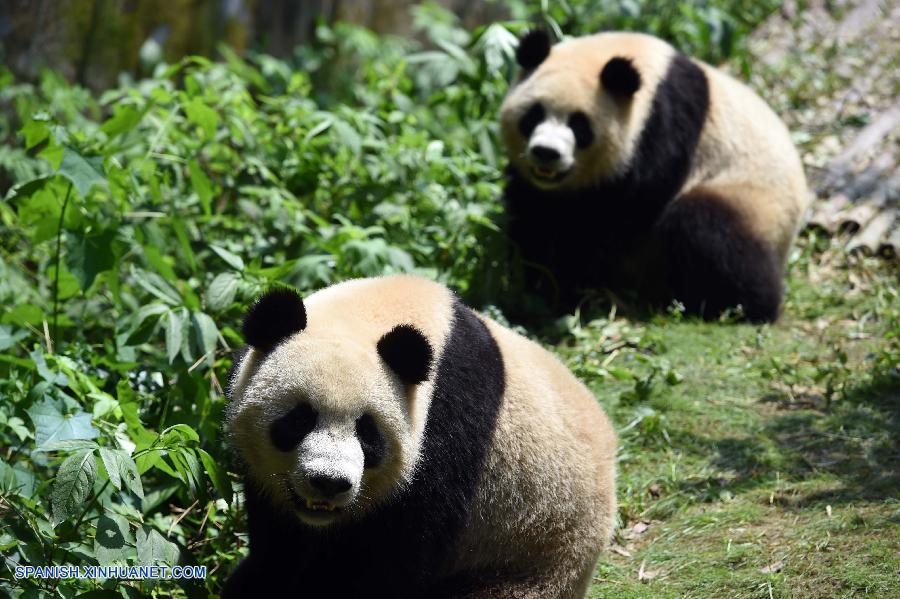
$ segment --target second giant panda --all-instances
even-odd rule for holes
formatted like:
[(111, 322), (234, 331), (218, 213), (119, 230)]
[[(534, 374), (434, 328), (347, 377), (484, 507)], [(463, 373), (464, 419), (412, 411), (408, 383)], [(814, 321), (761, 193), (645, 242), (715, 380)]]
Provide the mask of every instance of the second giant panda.
[(522, 38), (516, 55), (522, 70), (500, 109), (501, 133), (511, 161), (505, 197), (510, 238), (520, 248), (529, 288), (570, 308), (580, 287), (634, 288), (653, 304), (678, 299), (692, 312), (708, 318), (739, 305), (751, 321), (773, 321), (780, 312), (783, 273), (788, 253), (810, 198), (802, 166), (785, 125), (753, 91), (723, 72), (679, 52), (662, 40), (639, 33), (609, 32), (573, 39), (552, 46), (546, 32), (535, 31)]
[(616, 507), (614, 487), (616, 436), (594, 397), (554, 356), (536, 344), (465, 307), (446, 287), (415, 276), (395, 276), (344, 282), (301, 299), (293, 290), (274, 290), (263, 296), (246, 314), (243, 330), (249, 349), (234, 363), (226, 421), (229, 440), (244, 471), (250, 552), (227, 581), (222, 597), (493, 597), (564, 598), (584, 596), (599, 553), (611, 535)]

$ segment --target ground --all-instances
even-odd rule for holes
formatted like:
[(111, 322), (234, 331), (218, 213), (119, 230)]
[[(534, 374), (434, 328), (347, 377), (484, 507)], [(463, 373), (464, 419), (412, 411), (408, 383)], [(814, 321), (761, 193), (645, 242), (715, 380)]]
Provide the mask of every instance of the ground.
[[(896, 269), (874, 258), (833, 267), (824, 254), (818, 256), (826, 265), (792, 273), (784, 318), (772, 327), (683, 321), (666, 317), (642, 324), (600, 318), (576, 333), (577, 344), (560, 348), (616, 420), (622, 433), (620, 460), (621, 525), (611, 552), (601, 558), (590, 597), (789, 597), (894, 596), (900, 593), (900, 488), (900, 379), (876, 363), (884, 348), (888, 313), (897, 314)], [(828, 268), (827, 280), (817, 279)]]

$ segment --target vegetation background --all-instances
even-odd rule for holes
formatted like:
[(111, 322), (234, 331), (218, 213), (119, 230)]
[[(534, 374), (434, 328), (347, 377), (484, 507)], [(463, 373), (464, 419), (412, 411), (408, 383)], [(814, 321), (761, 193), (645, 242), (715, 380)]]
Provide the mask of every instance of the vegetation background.
[[(497, 109), (514, 70), (515, 36), (537, 23), (565, 36), (619, 28), (651, 32), (748, 80), (789, 121), (812, 174), (897, 97), (895, 13), (881, 8), (854, 39), (839, 39), (819, 23), (839, 23), (854, 6), (840, 3), (776, 9), (778, 3), (729, 0), (686, 2), (572, 0), (558, 3), (509, 1), (489, 4), (491, 23), (463, 25), (454, 13), (435, 3), (416, 5), (400, 20), (408, 36), (382, 35), (341, 21), (311, 21), (307, 42), (289, 50), (269, 39), (281, 58), (252, 49), (266, 41), (211, 33), (204, 48), (217, 59), (157, 53), (101, 35), (97, 47), (141, 59), (114, 80), (79, 78), (77, 63), (56, 63), (60, 72), (22, 66), (7, 33), (0, 79), (0, 553), (0, 597), (203, 597), (217, 593), (226, 573), (246, 551), (239, 480), (230, 472), (220, 430), (225, 384), (244, 306), (275, 280), (308, 292), (350, 277), (413, 271), (452, 285), (470, 303), (503, 320), (493, 303), (511, 288), (498, 221), (504, 160), (497, 136)], [(613, 548), (599, 563), (591, 597), (823, 597), (900, 595), (900, 311), (897, 257), (847, 251), (847, 235), (810, 228), (792, 255), (784, 318), (773, 326), (696, 322), (673, 310), (647, 320), (624, 313), (605, 296), (590, 297), (578, 313), (533, 332), (591, 386), (621, 432), (620, 525)], [(146, 564), (156, 562), (207, 565), (209, 577), (198, 581), (15, 580), (14, 565)], [(843, 91), (863, 85), (856, 74), (881, 64), (886, 69), (849, 102)], [(777, 53), (770, 47), (778, 31), (799, 32)]]

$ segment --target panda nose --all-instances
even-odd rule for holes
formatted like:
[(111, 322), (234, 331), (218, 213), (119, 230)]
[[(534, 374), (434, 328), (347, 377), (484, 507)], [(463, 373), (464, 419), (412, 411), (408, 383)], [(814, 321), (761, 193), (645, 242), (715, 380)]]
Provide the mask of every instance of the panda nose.
[(323, 475), (309, 477), (309, 482), (312, 487), (329, 497), (333, 497), (352, 488), (352, 484), (348, 479), (341, 477), (334, 477)]
[(541, 145), (536, 145), (531, 147), (529, 151), (532, 156), (542, 163), (547, 164), (555, 162), (560, 159), (560, 154), (556, 149)]

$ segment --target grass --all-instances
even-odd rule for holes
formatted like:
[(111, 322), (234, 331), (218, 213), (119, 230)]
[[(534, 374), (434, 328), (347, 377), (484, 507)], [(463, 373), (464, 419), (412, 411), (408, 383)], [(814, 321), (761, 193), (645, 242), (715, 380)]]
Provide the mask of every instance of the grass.
[(810, 253), (810, 242), (800, 241), (807, 253), (793, 266), (783, 319), (771, 326), (699, 322), (671, 316), (642, 323), (619, 322), (633, 340), (606, 365), (609, 372), (618, 362), (637, 374), (621, 381), (595, 368), (591, 376), (591, 361), (605, 362), (611, 353), (593, 350), (617, 320), (597, 319), (580, 330), (575, 343), (563, 342), (556, 348), (588, 382), (621, 431), (619, 495), (621, 523), (611, 551), (602, 556), (589, 597), (883, 597), (900, 595), (900, 389), (895, 352), (884, 354), (899, 306), (896, 293), (897, 264), (876, 259), (853, 259), (833, 250)]

